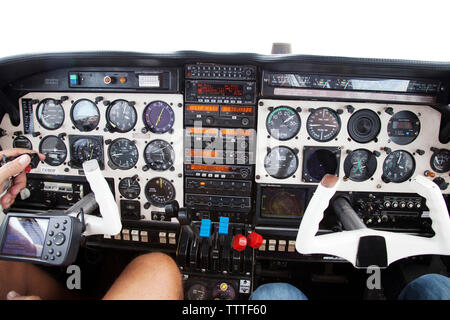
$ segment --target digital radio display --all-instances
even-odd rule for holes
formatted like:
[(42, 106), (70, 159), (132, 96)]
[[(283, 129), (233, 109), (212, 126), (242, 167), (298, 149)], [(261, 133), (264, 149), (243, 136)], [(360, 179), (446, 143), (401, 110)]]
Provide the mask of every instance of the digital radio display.
[(248, 107), (230, 106), (221, 106), (221, 112), (237, 113), (248, 114), (253, 114), (253, 109), (252, 107)]
[(222, 129), (221, 132), (222, 135), (225, 136), (229, 135), (234, 136), (252, 136), (254, 132), (253, 130), (237, 129)]
[(235, 97), (239, 97), (243, 96), (243, 85), (237, 84), (222, 84), (202, 83), (197, 83), (197, 94), (200, 96), (206, 96)]
[(187, 105), (186, 108), (187, 111), (195, 111), (212, 112), (216, 112), (219, 110), (219, 106), (215, 105)]
[(212, 158), (217, 158), (219, 155), (217, 151), (207, 150), (193, 149), (195, 150), (190, 149), (192, 150), (186, 150), (186, 155), (193, 157)]
[(190, 165), (186, 165), (187, 170), (203, 171), (222, 172), (230, 172), (230, 167), (228, 166), (219, 166), (207, 165), (197, 164), (194, 164)]
[(189, 135), (217, 135), (218, 133), (218, 129), (212, 128), (192, 127), (194, 128), (188, 128), (186, 129)]

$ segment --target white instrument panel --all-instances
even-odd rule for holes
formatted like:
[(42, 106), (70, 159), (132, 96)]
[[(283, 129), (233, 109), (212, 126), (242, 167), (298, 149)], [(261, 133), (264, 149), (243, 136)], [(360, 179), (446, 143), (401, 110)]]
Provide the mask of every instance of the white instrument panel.
[[(80, 176), (80, 170), (69, 167), (70, 153), (69, 136), (73, 135), (82, 136), (103, 136), (104, 170), (101, 171), (106, 178), (114, 178), (115, 198), (120, 209), (120, 200), (126, 200), (119, 192), (119, 184), (120, 180), (137, 174), (141, 191), (137, 199), (132, 199), (140, 202), (142, 220), (152, 220), (151, 211), (165, 212), (163, 208), (152, 205), (145, 210), (144, 206), (148, 201), (145, 195), (145, 187), (148, 181), (154, 178), (162, 177), (170, 181), (175, 190), (175, 199), (183, 206), (183, 187), (183, 96), (179, 94), (109, 93), (105, 92), (97, 93), (60, 92), (56, 93), (29, 93), (19, 100), (21, 122), (19, 126), (12, 126), (8, 114), (4, 116), (1, 126), (8, 134), (0, 138), (0, 144), (3, 149), (13, 148), (13, 133), (24, 130), (23, 124), (22, 99), (35, 99), (41, 101), (48, 98), (58, 100), (64, 95), (69, 98), (61, 103), (65, 114), (63, 125), (55, 130), (49, 130), (42, 126), (37, 119), (36, 111), (38, 104), (33, 105), (33, 118), (34, 132), (40, 132), (39, 136), (34, 137), (30, 134), (25, 135), (31, 142), (34, 150), (38, 151), (41, 140), (49, 135), (57, 136), (62, 133), (66, 134), (63, 141), (67, 149), (67, 157), (63, 164), (56, 166), (51, 166), (43, 162), (36, 168), (31, 173), (65, 176)], [(132, 130), (124, 133), (103, 131), (107, 124), (106, 116), (107, 106), (103, 105), (103, 100), (112, 102), (119, 99), (135, 102), (134, 107), (137, 114), (136, 124)], [(145, 127), (143, 119), (143, 113), (146, 106), (153, 101), (163, 101), (170, 106), (174, 114), (173, 130), (161, 134), (149, 132), (144, 133), (140, 130)], [(138, 160), (135, 166), (127, 170), (113, 169), (109, 166), (108, 146), (104, 141), (117, 139), (124, 138), (134, 141), (138, 151)], [(160, 139), (169, 143), (173, 148), (175, 155), (173, 165), (174, 170), (156, 171), (149, 168), (146, 172), (142, 169), (146, 164), (144, 157), (144, 150), (148, 143), (156, 139)], [(88, 99), (94, 102), (99, 95), (104, 99), (98, 102), (97, 106), (100, 112), (100, 120), (96, 129), (87, 132), (78, 130), (74, 125), (71, 119), (71, 109), (73, 104), (80, 99)], [(177, 222), (176, 218), (172, 218), (173, 222)]]
[[(381, 154), (376, 158), (377, 162), (376, 170), (370, 179), (360, 182), (353, 181), (349, 179), (343, 179), (339, 186), (339, 191), (394, 192), (405, 192), (405, 185), (411, 183), (411, 179), (401, 183), (387, 182), (382, 181), (383, 163), (388, 155), (384, 148), (389, 148), (393, 151), (402, 150), (409, 152), (415, 160), (415, 170), (412, 176), (423, 175), (426, 170), (434, 172), (436, 177), (441, 177), (449, 182), (449, 172), (443, 173), (437, 173), (431, 168), (430, 160), (434, 153), (429, 148), (449, 149), (450, 143), (442, 145), (439, 141), (439, 129), (441, 121), (441, 114), (430, 106), (420, 105), (406, 105), (371, 103), (288, 100), (277, 100), (261, 99), (258, 105), (257, 151), (255, 177), (256, 183), (277, 184), (292, 184), (317, 185), (304, 179), (304, 147), (333, 147), (340, 148), (339, 177), (344, 178), (344, 162), (349, 152), (359, 149), (366, 149), (371, 152), (377, 151)], [(317, 141), (311, 138), (307, 130), (307, 121), (312, 109), (329, 108), (338, 114), (340, 121), (340, 131), (332, 140), (325, 142)], [(393, 114), (402, 111), (411, 111), (417, 116), (420, 122), (420, 130), (415, 140), (405, 145), (396, 144), (389, 138), (387, 126), (392, 116), (386, 112), (386, 108), (392, 108)], [(269, 132), (266, 122), (271, 111), (282, 106), (296, 110), (301, 120), (301, 126), (299, 132), (291, 138), (285, 141), (281, 141), (273, 137)], [(377, 113), (381, 123), (381, 129), (376, 139), (366, 143), (359, 143), (350, 138), (347, 127), (349, 119), (357, 110), (368, 109)], [(298, 166), (292, 175), (283, 179), (276, 178), (268, 174), (264, 166), (265, 158), (269, 150), (279, 146), (284, 146), (297, 150)], [(347, 110), (349, 104), (355, 109), (352, 113)], [(450, 193), (450, 187), (441, 192), (445, 194)], [(422, 149), (424, 152), (421, 156), (417, 151)]]

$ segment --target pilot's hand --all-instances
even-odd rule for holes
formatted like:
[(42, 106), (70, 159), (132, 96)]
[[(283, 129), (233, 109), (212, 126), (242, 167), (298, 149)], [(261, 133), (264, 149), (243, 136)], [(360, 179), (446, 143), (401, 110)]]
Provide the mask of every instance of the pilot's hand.
[(7, 294), (6, 299), (9, 300), (40, 300), (42, 299), (38, 296), (22, 296), (18, 293), (14, 291), (11, 291)]
[(9, 207), (14, 201), (16, 197), (20, 192), (20, 191), (26, 187), (26, 177), (25, 168), (30, 164), (31, 158), (25, 154), (34, 153), (38, 153), (40, 159), (42, 162), (45, 158), (45, 155), (44, 155), (32, 150), (16, 148), (5, 150), (0, 152), (0, 161), (3, 155), (7, 157), (18, 157), (18, 158), (8, 163), (0, 168), (0, 194), (3, 193), (3, 186), (6, 181), (9, 177), (17, 176), (12, 179), (12, 184), (10, 188), (6, 194), (1, 198), (1, 206), (5, 209)]

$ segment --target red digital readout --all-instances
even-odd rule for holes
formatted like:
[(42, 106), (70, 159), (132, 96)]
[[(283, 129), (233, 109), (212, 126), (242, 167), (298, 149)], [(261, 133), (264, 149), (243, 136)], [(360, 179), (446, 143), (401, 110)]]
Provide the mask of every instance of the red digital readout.
[(201, 83), (197, 83), (197, 94), (205, 96), (220, 96), (224, 97), (231, 96), (243, 96), (243, 86), (236, 84), (217, 84)]
[(187, 169), (193, 170), (206, 171), (227, 172), (231, 171), (229, 166), (221, 166), (203, 165), (199, 165), (193, 164), (191, 165), (186, 165)]

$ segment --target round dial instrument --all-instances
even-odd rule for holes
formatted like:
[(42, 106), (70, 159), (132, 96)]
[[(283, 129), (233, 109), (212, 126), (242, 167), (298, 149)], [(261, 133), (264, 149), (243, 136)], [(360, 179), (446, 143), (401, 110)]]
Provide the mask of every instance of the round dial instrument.
[(435, 151), (431, 159), (430, 163), (433, 170), (439, 173), (444, 173), (450, 170), (450, 151), (446, 149), (442, 149)]
[(266, 156), (264, 161), (264, 165), (265, 169), (269, 175), (275, 178), (280, 179), (284, 179), (289, 177), (293, 175), (297, 169), (298, 165), (298, 159), (296, 154), (291, 148), (283, 146), (272, 148)]
[(110, 161), (109, 165), (113, 168), (117, 168), (123, 170), (131, 169), (135, 166), (138, 160), (138, 154), (139, 156), (138, 150), (134, 142), (129, 140), (125, 138), (119, 138), (113, 141), (112, 141), (108, 149), (108, 154)]
[(398, 150), (390, 153), (386, 158), (383, 164), (383, 180), (387, 182), (401, 183), (409, 179), (413, 175), (415, 168), (415, 162), (413, 156), (409, 152), (402, 150)]
[(71, 147), (71, 157), (72, 155), (71, 161), (75, 162), (77, 166), (81, 167), (83, 163), (88, 160), (95, 159), (99, 161), (100, 167), (104, 163), (103, 158), (103, 146), (99, 140), (88, 137), (84, 138), (80, 138), (74, 141)]
[(375, 139), (380, 131), (381, 125), (380, 119), (376, 113), (368, 109), (361, 109), (363, 110), (356, 111), (350, 118), (347, 126), (348, 132), (351, 138), (355, 141), (361, 143), (367, 143)]
[(409, 111), (401, 111), (394, 114), (389, 121), (387, 129), (389, 138), (395, 143), (401, 145), (406, 145), (412, 142), (416, 139), (419, 134), (420, 130), (420, 121), (417, 116), (413, 112)]
[(144, 110), (143, 116), (144, 124), (151, 132), (161, 134), (169, 131), (172, 127), (175, 121), (175, 117), (173, 109), (166, 103), (162, 101), (153, 101), (146, 106)]
[(12, 144), (13, 148), (19, 148), (28, 149), (32, 150), (33, 149), (31, 141), (26, 137), (24, 136), (19, 136), (14, 139)]
[(187, 299), (190, 300), (208, 300), (209, 298), (209, 292), (205, 285), (197, 283), (194, 283), (187, 291)]
[(371, 178), (375, 172), (377, 167), (377, 162), (376, 158), (373, 153), (368, 150), (364, 149), (358, 149), (351, 152), (346, 158), (344, 162), (344, 169), (346, 177), (353, 181), (360, 182), (367, 180)]
[(125, 198), (128, 199), (133, 199), (137, 198), (140, 194), (141, 190), (141, 188), (138, 181), (137, 180), (137, 176), (133, 177), (128, 177), (123, 179), (119, 182), (119, 186), (118, 186), (120, 194)]
[(340, 119), (336, 112), (328, 108), (319, 108), (312, 111), (307, 120), (307, 130), (311, 138), (317, 141), (322, 142), (326, 142), (331, 140), (335, 138), (338, 134), (340, 130), (341, 126)]
[(292, 138), (297, 135), (301, 127), (301, 119), (297, 112), (293, 108), (281, 106), (273, 110), (268, 116), (266, 120), (266, 127), (270, 135), (276, 139), (283, 141), (288, 140)]
[(67, 149), (64, 143), (61, 139), (56, 136), (45, 136), (41, 141), (39, 147), (39, 152), (45, 155), (46, 157), (44, 161), (48, 164), (52, 166), (58, 166), (62, 164), (66, 160), (67, 154)]
[(71, 112), (71, 118), (73, 123), (75, 127), (81, 131), (85, 131), (85, 132), (94, 130), (98, 126), (100, 119), (100, 115), (99, 110), (95, 103), (87, 99), (82, 99), (75, 102), (72, 107)]
[(146, 164), (152, 169), (158, 171), (164, 171), (172, 167), (175, 159), (175, 154), (174, 150), (171, 145), (167, 142), (163, 140), (158, 139), (150, 142), (146, 147), (144, 151), (144, 156)]
[(133, 129), (137, 121), (137, 114), (136, 110), (132, 104), (125, 100), (116, 100), (111, 103), (107, 110), (106, 118), (110, 126), (117, 132), (123, 133), (128, 132)]
[(167, 203), (175, 199), (175, 189), (172, 183), (168, 180), (164, 178), (159, 177), (151, 179), (146, 185), (145, 188), (145, 194), (148, 201), (153, 205), (157, 207), (164, 207), (166, 203)]
[(49, 130), (55, 130), (61, 127), (64, 121), (65, 117), (65, 113), (63, 108), (60, 103), (53, 99), (45, 99), (38, 105), (36, 113), (38, 122), (43, 127)]

